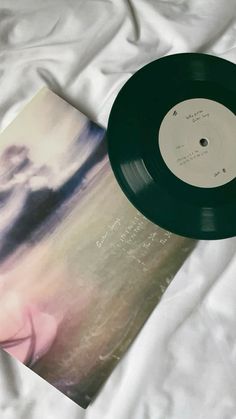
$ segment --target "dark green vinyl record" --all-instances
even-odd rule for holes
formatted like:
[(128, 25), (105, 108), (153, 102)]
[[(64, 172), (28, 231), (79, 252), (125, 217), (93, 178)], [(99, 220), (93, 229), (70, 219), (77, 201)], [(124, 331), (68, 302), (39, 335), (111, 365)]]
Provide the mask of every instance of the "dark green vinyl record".
[(236, 65), (226, 60), (212, 55), (196, 53), (180, 53), (158, 59), (148, 64), (136, 72), (125, 84), (120, 91), (112, 107), (108, 123), (107, 136), (109, 157), (115, 176), (123, 191), (134, 206), (150, 220), (165, 229), (182, 236), (204, 240), (229, 238), (236, 235)]

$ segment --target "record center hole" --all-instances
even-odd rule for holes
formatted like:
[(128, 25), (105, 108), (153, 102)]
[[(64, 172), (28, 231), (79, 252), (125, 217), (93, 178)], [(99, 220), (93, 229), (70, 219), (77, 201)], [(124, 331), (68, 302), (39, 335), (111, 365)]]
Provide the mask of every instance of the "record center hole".
[(201, 138), (199, 142), (202, 147), (206, 147), (209, 143), (209, 140), (206, 138)]

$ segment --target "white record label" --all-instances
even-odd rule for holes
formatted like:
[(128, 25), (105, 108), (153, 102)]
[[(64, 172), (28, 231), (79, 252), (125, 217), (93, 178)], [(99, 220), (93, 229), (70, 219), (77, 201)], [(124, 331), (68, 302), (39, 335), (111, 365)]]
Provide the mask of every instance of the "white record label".
[(195, 98), (180, 102), (171, 109), (168, 112), (163, 119), (159, 131), (159, 146), (162, 157), (169, 170), (176, 176), (183, 181), (193, 186), (209, 188), (221, 186), (229, 182), (236, 177), (236, 117), (233, 112), (223, 105), (215, 101), (203, 98)]

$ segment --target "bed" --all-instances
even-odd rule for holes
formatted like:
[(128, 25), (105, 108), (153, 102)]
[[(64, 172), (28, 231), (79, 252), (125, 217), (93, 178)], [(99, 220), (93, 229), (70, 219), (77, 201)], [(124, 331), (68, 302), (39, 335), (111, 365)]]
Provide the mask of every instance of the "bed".
[[(85, 411), (24, 366), (5, 353), (1, 352), (0, 384), (0, 417), (4, 419), (74, 418), (103, 419), (198, 419), (236, 419), (235, 381), (236, 377), (236, 256), (236, 238), (215, 241), (200, 241), (191, 255), (180, 269), (161, 300), (130, 348), (103, 387), (95, 401)], [(6, 127), (35, 93), (43, 86), (48, 86), (100, 125), (106, 128), (111, 106), (119, 90), (134, 72), (152, 60), (166, 55), (183, 52), (201, 52), (215, 55), (236, 63), (236, 0), (171, 0), (34, 0), (2, 0), (0, 7), (0, 131)]]

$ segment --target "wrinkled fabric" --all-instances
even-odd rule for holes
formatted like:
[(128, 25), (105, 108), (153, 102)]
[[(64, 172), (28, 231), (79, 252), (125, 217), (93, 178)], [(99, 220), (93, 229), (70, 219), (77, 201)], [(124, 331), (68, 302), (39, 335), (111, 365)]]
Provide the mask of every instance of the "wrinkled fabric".
[[(85, 411), (18, 362), (5, 353), (0, 353), (0, 419), (82, 418), (91, 419), (190, 419), (236, 419), (236, 411), (236, 238), (216, 241), (201, 241), (175, 277), (160, 303), (150, 317), (127, 353), (111, 375), (93, 404)], [(236, 0), (230, 0), (102, 0), (34, 0), (0, 0), (0, 130), (4, 129), (39, 89), (46, 85), (101, 125), (106, 127), (111, 106), (119, 90), (133, 73), (152, 60), (170, 54), (184, 52), (204, 52), (224, 58), (236, 63)]]

